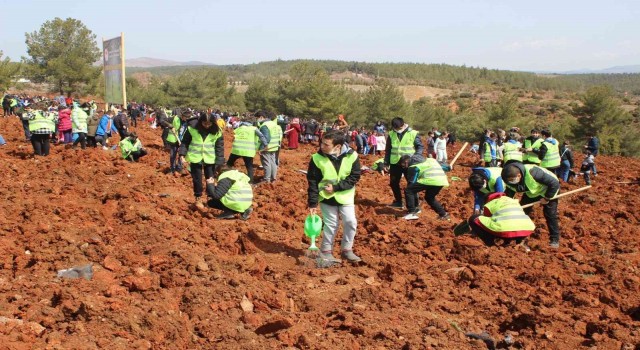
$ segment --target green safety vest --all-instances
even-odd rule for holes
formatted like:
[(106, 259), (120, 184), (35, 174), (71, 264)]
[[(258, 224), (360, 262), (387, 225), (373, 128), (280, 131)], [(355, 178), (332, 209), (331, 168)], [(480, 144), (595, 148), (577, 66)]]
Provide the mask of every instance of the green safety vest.
[(484, 208), (491, 212), (491, 217), (482, 215), (478, 217), (483, 226), (494, 232), (525, 231), (532, 231), (535, 229), (535, 225), (529, 216), (528, 217), (516, 199), (505, 196), (495, 199), (484, 205)]
[(382, 168), (384, 164), (384, 158), (382, 158), (377, 160), (376, 160), (372, 166), (371, 169), (375, 171), (382, 169)]
[(227, 178), (235, 181), (232, 186), (228, 191), (220, 200), (225, 207), (237, 212), (243, 212), (251, 207), (253, 199), (253, 193), (251, 185), (249, 183), (250, 180), (248, 176), (236, 170), (230, 170), (223, 173), (219, 176), (218, 181)]
[(141, 141), (138, 138), (135, 143), (132, 143), (130, 138), (126, 137), (126, 138), (119, 142), (119, 144), (121, 151), (122, 157), (126, 159), (132, 152), (140, 150), (142, 147)]
[(270, 140), (267, 146), (267, 151), (271, 151), (274, 152), (278, 150), (280, 146), (280, 143), (282, 139), (283, 135), (281, 127), (278, 125), (276, 121), (271, 120), (262, 123), (261, 126), (266, 126), (269, 131), (270, 135)]
[(35, 117), (36, 118), (29, 120), (29, 131), (32, 132), (41, 129), (49, 130), (49, 132), (53, 132), (56, 127), (54, 120), (49, 114), (43, 115), (41, 111), (35, 111)]
[(240, 126), (234, 130), (234, 139), (232, 145), (231, 153), (243, 157), (253, 157), (256, 155), (257, 149), (258, 138), (256, 134), (257, 127), (244, 125)]
[(178, 141), (176, 135), (179, 131), (181, 126), (181, 119), (177, 116), (175, 116), (172, 121), (173, 130), (169, 130), (169, 133), (166, 138), (166, 141), (172, 143), (177, 143)]
[[(485, 162), (491, 162), (493, 159), (491, 152), (492, 147), (491, 143), (487, 142), (485, 142), (485, 150), (484, 154), (483, 159)], [(496, 147), (494, 143), (494, 149), (497, 157), (497, 151), (495, 148)]]
[(204, 141), (197, 129), (189, 126), (188, 131), (192, 138), (191, 142), (188, 149), (186, 160), (190, 163), (198, 163), (203, 162), (206, 164), (215, 164), (216, 159), (215, 150), (215, 146), (216, 142), (222, 135), (220, 131), (216, 134), (208, 134)]
[(419, 172), (417, 182), (424, 185), (431, 186), (439, 186), (448, 187), (449, 185), (446, 175), (442, 167), (438, 161), (432, 158), (427, 158), (427, 160), (421, 163), (410, 166), (417, 168)]
[(10, 107), (14, 107), (17, 106), (18, 102), (16, 99), (12, 98), (10, 101)]
[[(530, 163), (540, 164), (541, 161), (536, 153), (531, 152), (527, 152), (523, 157), (523, 161), (526, 161)], [(535, 149), (539, 148), (543, 141), (542, 139), (538, 139), (532, 144), (530, 140), (529, 139), (525, 139), (524, 144), (524, 148), (526, 149), (530, 148)]]
[(322, 172), (323, 177), (318, 185), (320, 200), (334, 198), (340, 205), (349, 205), (355, 203), (355, 186), (350, 189), (329, 194), (323, 188), (328, 184), (335, 185), (349, 176), (353, 165), (358, 157), (356, 152), (353, 152), (343, 157), (341, 161), (339, 172), (337, 174), (335, 168), (330, 159), (318, 153), (313, 155), (312, 159), (317, 168)]
[(487, 187), (480, 190), (481, 193), (488, 194), (495, 193), (496, 191), (495, 186), (497, 179), (501, 177), (502, 168), (498, 167), (488, 167), (484, 169), (487, 169), (490, 173), (490, 177), (487, 182)]
[(72, 123), (72, 127), (73, 131), (78, 132), (87, 132), (87, 120), (89, 117), (86, 112), (78, 107), (74, 107), (72, 111), (72, 117), (71, 115)]
[(555, 168), (560, 166), (561, 162), (561, 157), (559, 151), (559, 146), (557, 141), (555, 145), (550, 142), (544, 141), (542, 142), (547, 146), (547, 151), (544, 157), (541, 161), (540, 166), (544, 168)]
[(402, 139), (403, 140), (399, 140), (397, 132), (393, 130), (389, 132), (389, 135), (391, 143), (391, 147), (390, 164), (397, 164), (403, 155), (412, 155), (415, 153), (414, 142), (419, 132), (414, 130), (408, 129)]
[(521, 146), (518, 144), (514, 144), (509, 142), (505, 142), (507, 143), (504, 143), (503, 154), (503, 158), (504, 162), (508, 161), (513, 160), (521, 162), (523, 161), (523, 154), (520, 150)]
[[(547, 186), (539, 183), (530, 175), (530, 170), (535, 167), (540, 169), (557, 179), (556, 175), (550, 171), (537, 165), (529, 164), (524, 164), (525, 170), (524, 179), (527, 190), (528, 191), (524, 193), (530, 198), (534, 198), (542, 196), (546, 193)], [(505, 182), (506, 186), (515, 192), (517, 192), (516, 187), (509, 184)], [(556, 192), (553, 196), (557, 196)]]

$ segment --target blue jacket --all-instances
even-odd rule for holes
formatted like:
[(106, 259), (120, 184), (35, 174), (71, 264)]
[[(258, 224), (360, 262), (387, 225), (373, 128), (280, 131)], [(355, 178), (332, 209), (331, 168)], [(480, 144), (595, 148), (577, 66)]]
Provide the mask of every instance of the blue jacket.
[[(484, 200), (485, 194), (479, 191), (474, 191), (474, 210), (481, 210), (484, 204)], [(486, 168), (478, 167), (472, 169), (472, 172), (479, 172), (487, 179), (487, 183), (491, 178), (491, 173)], [(501, 176), (496, 179), (495, 186), (495, 192), (505, 192), (505, 188), (504, 183)]]
[(108, 123), (110, 118), (109, 119), (108, 115), (104, 115), (101, 119), (99, 123), (98, 127), (96, 131), (96, 136), (103, 136), (108, 133), (117, 133), (118, 131), (115, 125), (115, 121), (111, 118), (111, 130), (108, 132), (106, 131)]

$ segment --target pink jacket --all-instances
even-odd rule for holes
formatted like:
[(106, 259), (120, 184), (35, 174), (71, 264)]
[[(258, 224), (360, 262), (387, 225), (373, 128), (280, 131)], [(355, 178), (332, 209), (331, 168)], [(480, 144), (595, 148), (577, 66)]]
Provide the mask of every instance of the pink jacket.
[(58, 112), (58, 128), (60, 131), (64, 131), (72, 129), (71, 114), (71, 110), (69, 109), (64, 109)]
[(369, 145), (373, 146), (376, 145), (377, 145), (377, 140), (374, 134), (373, 133), (369, 136), (368, 141)]

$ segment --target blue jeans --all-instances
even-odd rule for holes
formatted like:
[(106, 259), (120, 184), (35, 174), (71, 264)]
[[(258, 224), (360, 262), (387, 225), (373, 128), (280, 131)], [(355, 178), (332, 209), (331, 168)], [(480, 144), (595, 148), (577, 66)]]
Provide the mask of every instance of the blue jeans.
[(570, 164), (569, 160), (562, 160), (561, 165), (560, 167), (556, 169), (556, 175), (565, 182), (567, 182), (569, 176)]

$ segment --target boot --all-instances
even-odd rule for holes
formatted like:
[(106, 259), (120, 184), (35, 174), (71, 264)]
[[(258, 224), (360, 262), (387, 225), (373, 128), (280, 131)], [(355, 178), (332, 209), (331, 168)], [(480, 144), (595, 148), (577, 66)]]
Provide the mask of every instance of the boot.
[(354, 254), (352, 250), (343, 250), (341, 253), (341, 257), (351, 263), (356, 263), (362, 261), (362, 259), (356, 255)]
[(227, 210), (226, 210), (217, 216), (218, 219), (234, 219), (235, 217), (235, 212)]
[(253, 210), (251, 207), (250, 207), (242, 213), (241, 218), (244, 221), (248, 220)]

